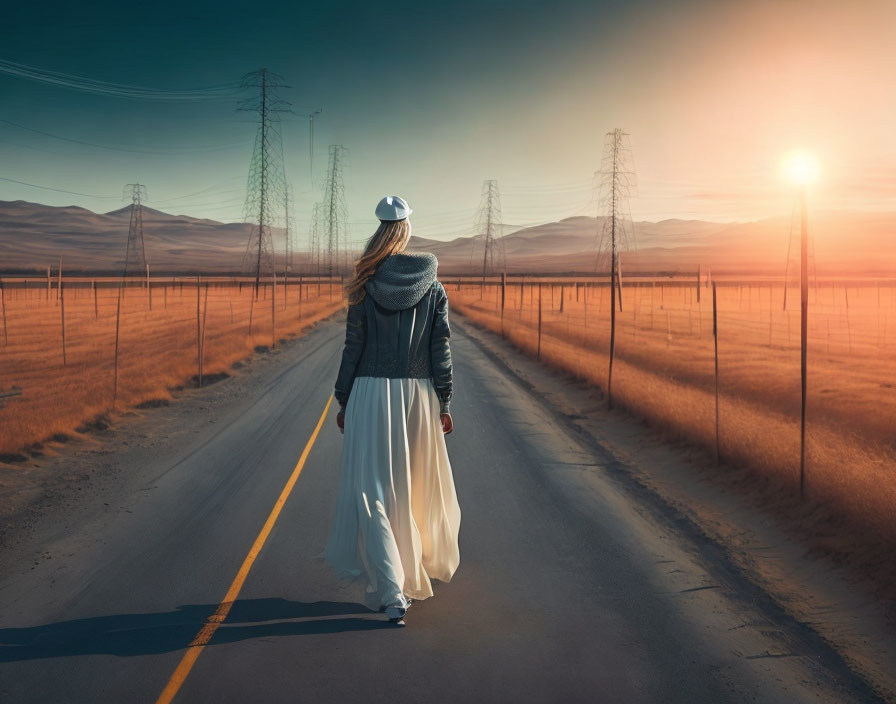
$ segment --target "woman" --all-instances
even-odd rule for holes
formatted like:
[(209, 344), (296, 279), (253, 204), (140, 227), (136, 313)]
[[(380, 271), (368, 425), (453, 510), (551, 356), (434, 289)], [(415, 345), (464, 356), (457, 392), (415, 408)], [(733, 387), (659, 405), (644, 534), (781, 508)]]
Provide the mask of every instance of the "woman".
[(381, 223), (368, 242), (346, 289), (349, 302), (345, 343), (334, 395), (341, 406), (336, 421), (345, 434), (335, 520), (324, 558), (344, 578), (361, 578), (366, 584), (365, 605), (385, 612), (391, 622), (404, 626), (403, 618), (412, 600), (432, 597), (431, 577), (448, 583), (459, 564), (458, 534), (460, 514), (444, 436), (454, 428), (449, 409), (452, 392), (452, 367), (450, 355), (447, 294), (437, 279), (437, 260), (431, 253), (404, 254), (411, 233), (409, 204), (397, 196), (382, 198), (375, 212)]

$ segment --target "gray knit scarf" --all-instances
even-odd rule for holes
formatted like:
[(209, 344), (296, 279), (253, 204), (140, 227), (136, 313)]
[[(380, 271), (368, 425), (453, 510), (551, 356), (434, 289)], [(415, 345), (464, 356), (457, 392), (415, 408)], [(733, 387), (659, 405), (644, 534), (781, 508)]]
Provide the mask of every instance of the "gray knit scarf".
[(372, 276), (365, 285), (366, 292), (381, 306), (391, 310), (404, 310), (415, 306), (432, 286), (436, 280), (438, 262), (436, 256), (430, 253), (401, 253), (391, 255), (382, 261)]

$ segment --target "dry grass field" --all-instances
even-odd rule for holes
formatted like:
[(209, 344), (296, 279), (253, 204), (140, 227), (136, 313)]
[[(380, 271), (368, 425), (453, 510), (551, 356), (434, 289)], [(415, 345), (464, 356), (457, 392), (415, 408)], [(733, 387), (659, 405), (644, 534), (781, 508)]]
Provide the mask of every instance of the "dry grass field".
[[(884, 556), (896, 546), (896, 363), (896, 291), (891, 282), (826, 282), (810, 289), (808, 360), (806, 501), (799, 501), (800, 399), (800, 328), (799, 289), (789, 288), (787, 310), (783, 310), (783, 286), (719, 281), (717, 287), (719, 370), (719, 445), (723, 471), (761, 495), (765, 504), (803, 518), (818, 549), (858, 559), (886, 583), (893, 578), (893, 565)], [(703, 287), (697, 300), (697, 285), (657, 280), (622, 286), (623, 310), (618, 313), (612, 388), (613, 402), (673, 436), (701, 446), (714, 456), (716, 438), (714, 354), (711, 288)], [(494, 331), (547, 364), (570, 373), (606, 392), (608, 368), (610, 293), (606, 285), (580, 285), (559, 279), (508, 280), (502, 317), (500, 284), (446, 283), (453, 310)], [(539, 339), (539, 288), (541, 299), (541, 334)]]
[[(220, 279), (198, 280), (194, 278), (152, 280), (151, 297), (141, 284), (125, 289), (120, 299), (118, 281), (102, 280), (64, 279), (61, 300), (54, 280), (52, 289), (31, 279), (27, 289), (10, 279), (5, 280), (0, 338), (0, 458), (19, 461), (40, 450), (40, 443), (54, 436), (60, 438), (107, 421), (110, 411), (168, 400), (174, 388), (199, 385), (200, 358), (204, 384), (221, 378), (258, 346), (269, 347), (281, 339), (299, 335), (304, 328), (328, 316), (343, 306), (340, 282), (301, 283), (292, 278), (285, 286), (278, 281), (274, 298), (268, 281), (255, 300), (251, 283)], [(116, 388), (116, 324), (118, 320), (118, 363)]]

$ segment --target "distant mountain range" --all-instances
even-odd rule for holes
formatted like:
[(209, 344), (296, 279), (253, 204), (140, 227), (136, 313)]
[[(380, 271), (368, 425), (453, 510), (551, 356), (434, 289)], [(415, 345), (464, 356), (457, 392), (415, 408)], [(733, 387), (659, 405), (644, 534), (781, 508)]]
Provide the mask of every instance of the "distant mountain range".
[[(102, 215), (76, 206), (56, 207), (22, 201), (0, 201), (0, 271), (38, 269), (56, 264), (61, 254), (65, 270), (117, 271), (122, 270), (132, 205)], [(252, 225), (241, 223), (225, 223), (179, 215), (172, 215), (143, 206), (144, 235), (146, 254), (152, 271), (171, 272), (240, 270)]]
[[(792, 226), (788, 217), (741, 223), (715, 223), (696, 220), (670, 220), (634, 223), (632, 241), (622, 248), (621, 260), (624, 271), (693, 272), (699, 264), (716, 272), (782, 274)], [(102, 215), (76, 206), (56, 207), (22, 201), (0, 201), (0, 273), (42, 269), (57, 262), (61, 254), (66, 271), (118, 272), (122, 269), (131, 205)], [(252, 224), (226, 223), (180, 215), (173, 215), (143, 206), (146, 255), (154, 273), (240, 272)], [(851, 213), (833, 212), (814, 213), (811, 224), (814, 264), (824, 272), (892, 276), (896, 273), (896, 213)], [(602, 218), (575, 217), (527, 228), (506, 235), (500, 243), (509, 273), (593, 273)], [(409, 250), (430, 251), (438, 256), (442, 273), (463, 273), (481, 271), (483, 237), (461, 237), (447, 242), (413, 236)], [(791, 259), (798, 257), (798, 223), (793, 229)], [(297, 253), (294, 270), (307, 270), (307, 255)], [(282, 241), (282, 231), (274, 230), (275, 240)], [(278, 269), (282, 269), (282, 253), (277, 255)]]

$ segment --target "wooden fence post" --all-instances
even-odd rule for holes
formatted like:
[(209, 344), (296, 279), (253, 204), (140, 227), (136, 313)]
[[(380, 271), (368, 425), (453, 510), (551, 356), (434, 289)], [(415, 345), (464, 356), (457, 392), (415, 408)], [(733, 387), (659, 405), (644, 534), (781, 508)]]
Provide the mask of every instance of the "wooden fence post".
[(114, 409), (117, 398), (119, 363), (119, 350), (120, 328), (120, 318), (122, 294), (122, 286), (119, 282), (118, 291), (116, 317), (116, 330), (115, 337), (114, 360), (113, 400), (112, 407)]
[(622, 282), (621, 255), (621, 253), (617, 253), (616, 279), (617, 285), (618, 298), (619, 308), (619, 312), (623, 311)]
[(714, 354), (715, 403), (715, 462), (718, 466), (720, 462), (720, 437), (719, 414), (719, 374), (718, 341), (717, 306), (717, 300), (716, 285), (713, 281), (712, 286), (713, 320)]
[[(615, 352), (616, 314), (616, 301), (617, 285), (620, 296), (619, 306), (620, 312), (622, 309), (620, 275), (618, 268), (618, 254), (616, 254), (617, 261), (611, 263), (610, 300), (610, 339), (607, 389), (607, 403), (608, 409), (612, 409), (612, 397), (611, 393), (612, 383), (612, 374)], [(616, 263), (616, 267), (611, 265)]]
[(849, 355), (852, 355), (852, 347), (851, 330), (849, 306), (848, 286), (844, 286), (845, 303), (846, 325), (847, 329), (848, 343), (848, 351)]
[(4, 340), (4, 346), (8, 346), (7, 319), (5, 307), (5, 288), (1, 277), (0, 280), (0, 307), (2, 307), (3, 326)]
[(272, 332), (272, 343), (271, 348), (273, 349), (276, 345), (275, 313), (276, 289), (276, 272), (272, 272), (272, 285), (271, 308)]
[(49, 265), (47, 268), (47, 274), (46, 278), (47, 278), (46, 300), (48, 303), (51, 289), (51, 268)]
[(501, 277), (501, 314), (500, 312), (501, 320), (501, 331), (502, 339), (504, 336), (504, 313), (506, 297), (506, 272), (502, 272)]
[(254, 308), (254, 303), (256, 296), (254, 295), (250, 295), (250, 310), (248, 330), (248, 334), (251, 338), (252, 332), (252, 328)]
[(542, 322), (542, 290), (543, 286), (540, 281), (538, 284), (538, 316), (537, 339), (537, 360), (541, 359)]
[(66, 353), (65, 320), (65, 308), (64, 293), (62, 287), (62, 281), (60, 277), (59, 284), (59, 289), (58, 293), (60, 301), (61, 317), (61, 329), (62, 349), (63, 365), (67, 366)]
[(696, 296), (698, 305), (701, 301), (701, 265), (698, 264), (697, 272), (696, 277), (696, 292), (697, 296)]
[(208, 302), (209, 283), (205, 282), (205, 290), (203, 306), (200, 346), (200, 387), (202, 384), (203, 370), (204, 348)]
[(582, 338), (582, 346), (587, 347), (587, 331), (588, 313), (587, 309), (588, 297), (588, 283), (586, 282), (582, 284), (583, 289), (582, 291), (583, 313), (583, 324), (582, 329), (583, 333)]
[(198, 386), (202, 387), (202, 344), (201, 335), (202, 331), (200, 305), (201, 289), (201, 275), (197, 275), (197, 282), (196, 311), (197, 333), (197, 360), (198, 382)]

